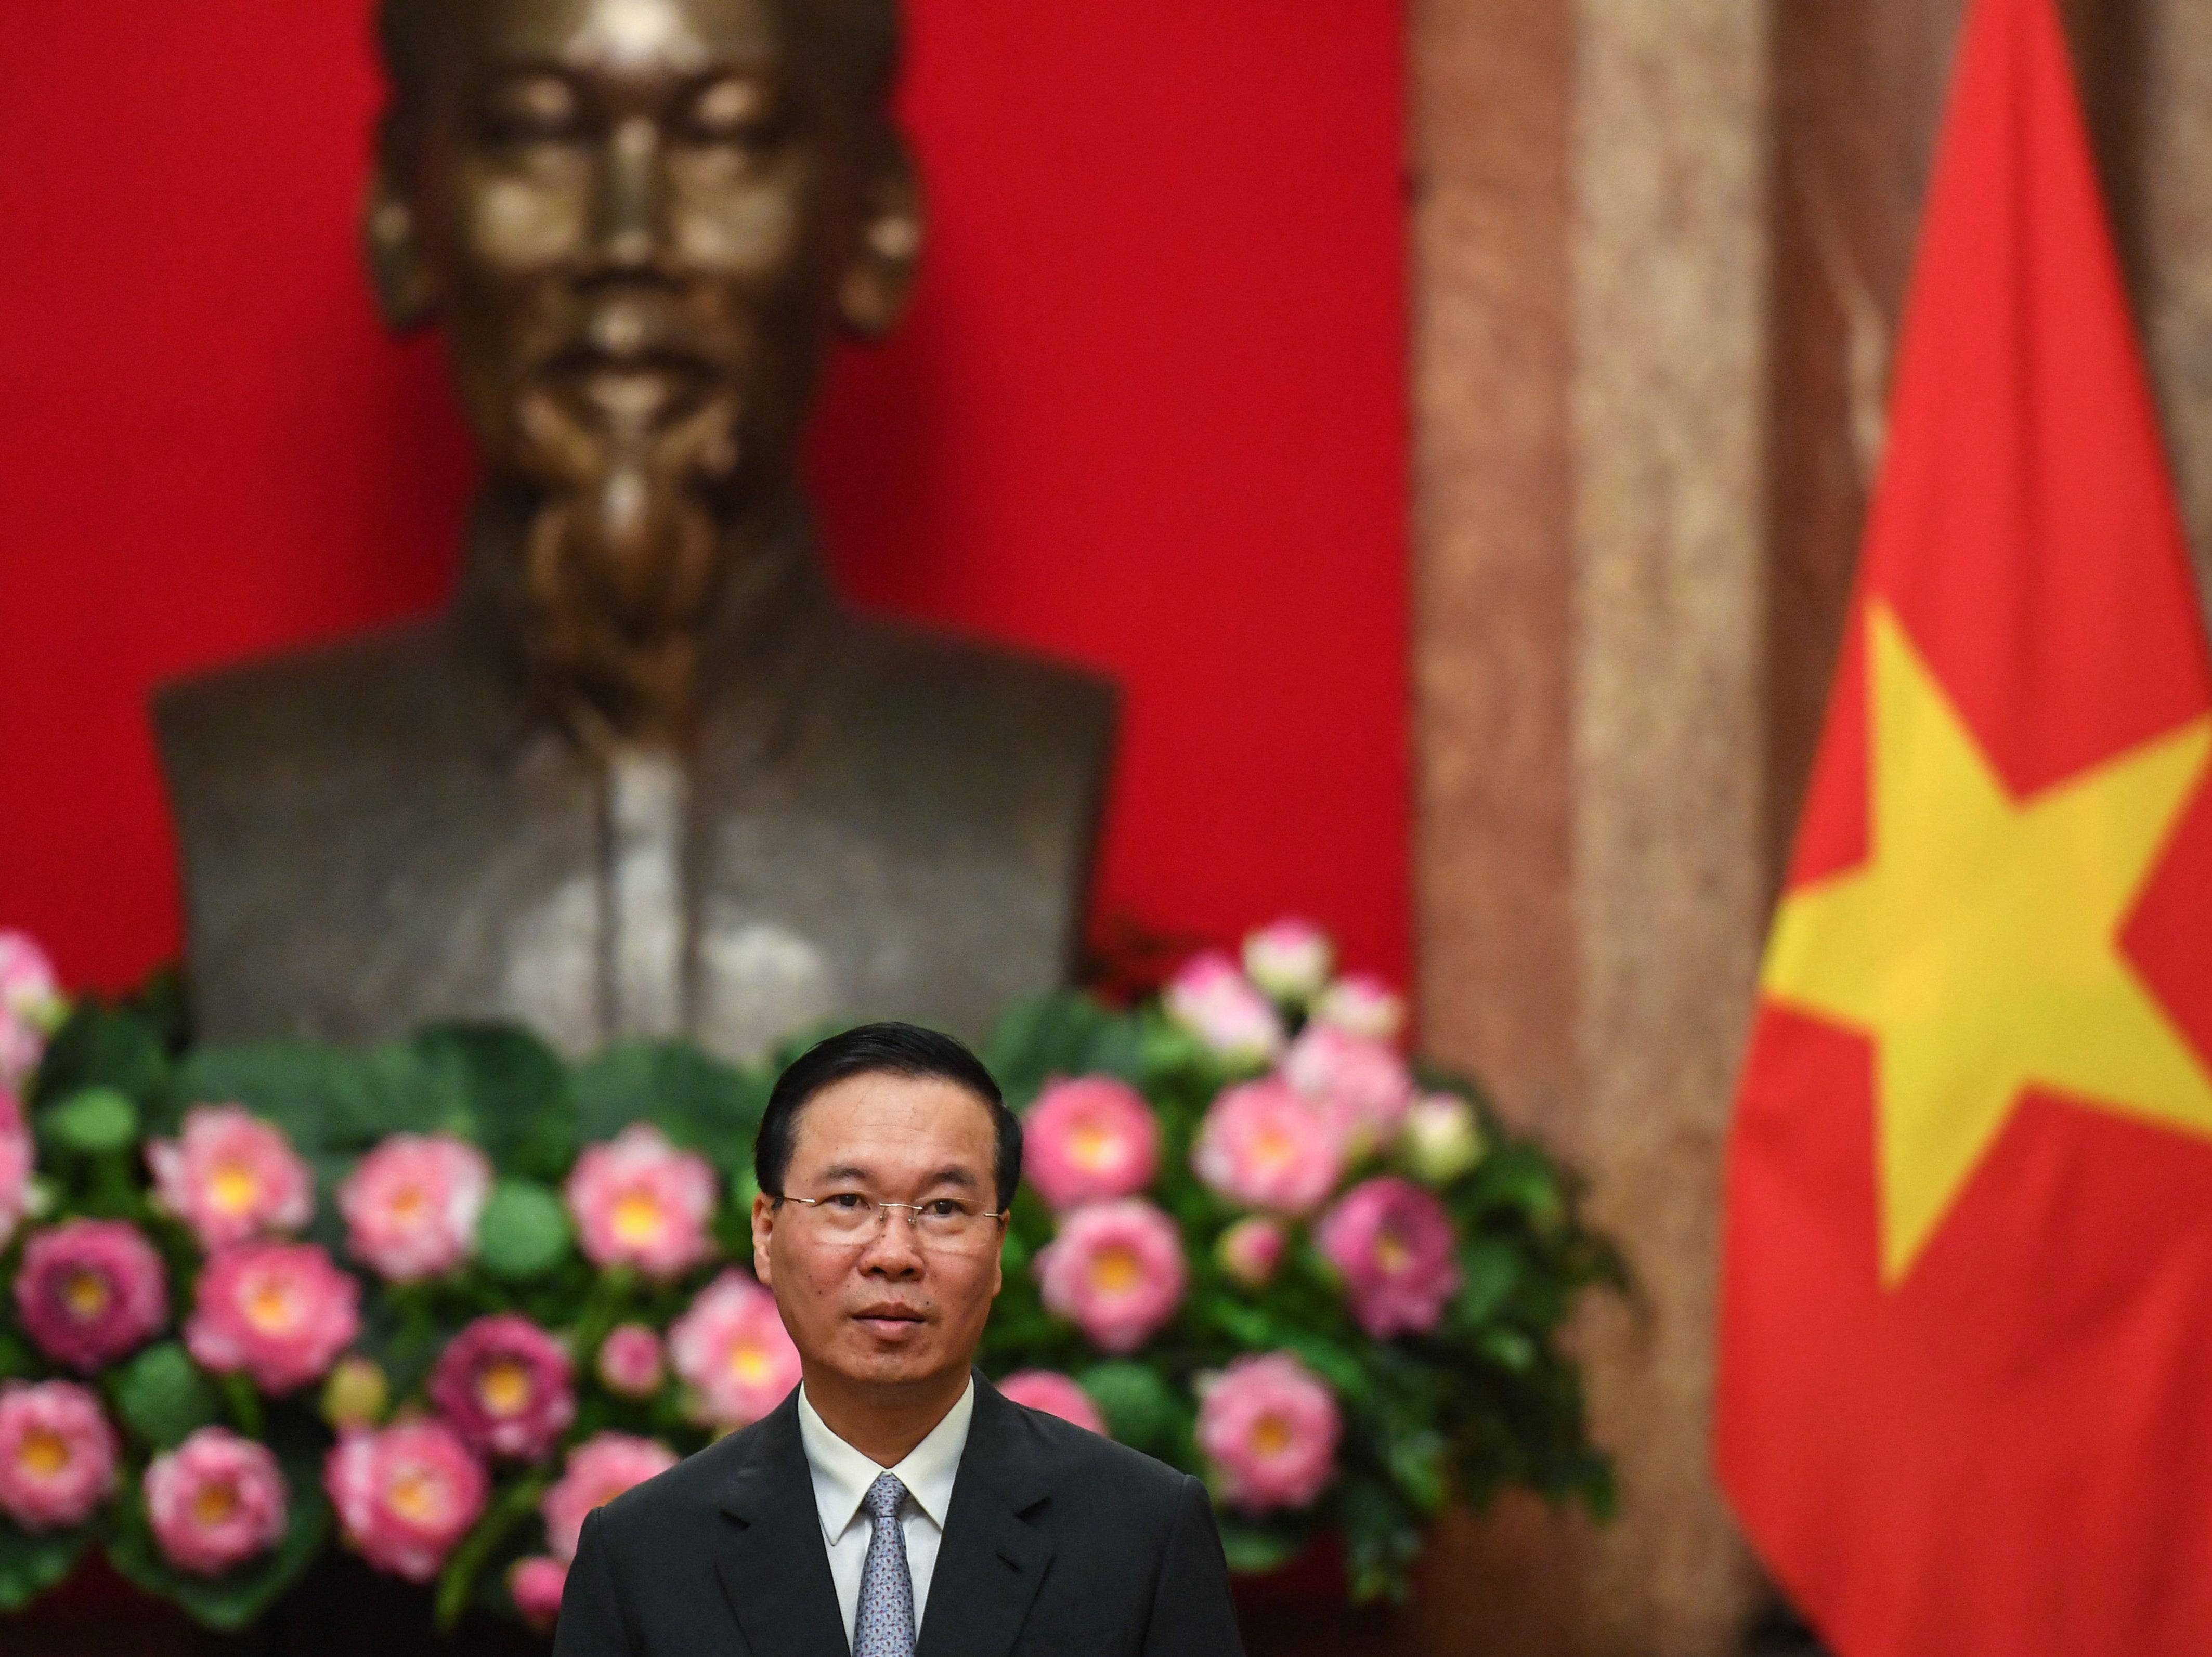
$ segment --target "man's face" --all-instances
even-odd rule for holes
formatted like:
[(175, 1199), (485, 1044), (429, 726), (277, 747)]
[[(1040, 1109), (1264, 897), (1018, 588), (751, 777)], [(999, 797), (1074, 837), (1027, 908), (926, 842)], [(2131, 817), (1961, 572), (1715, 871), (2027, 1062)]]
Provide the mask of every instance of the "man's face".
[[(951, 1246), (908, 1224), (908, 1209), (890, 1210), (857, 1235), (848, 1235), (830, 1210), (760, 1197), (753, 1212), (756, 1269), (775, 1295), (782, 1316), (811, 1375), (824, 1369), (852, 1382), (896, 1385), (966, 1372), (1001, 1284), (1000, 1227), (983, 1221), (963, 1242)], [(846, 1192), (916, 1205), (943, 1198), (985, 1210), (994, 1209), (994, 1133), (988, 1108), (970, 1092), (940, 1080), (863, 1074), (835, 1084), (811, 1098), (799, 1113), (784, 1193), (790, 1197), (825, 1198)]]
[[(787, 476), (860, 229), (859, 154), (871, 138), (802, 0), (481, 0), (447, 14), (413, 203), (429, 288), (448, 326), (465, 403), (495, 470), (527, 480), (548, 500), (527, 548), (529, 599), (539, 610), (641, 642), (696, 622), (718, 577), (720, 525), (736, 503), (770, 490)], [(554, 652), (619, 649), (620, 639), (576, 637)]]

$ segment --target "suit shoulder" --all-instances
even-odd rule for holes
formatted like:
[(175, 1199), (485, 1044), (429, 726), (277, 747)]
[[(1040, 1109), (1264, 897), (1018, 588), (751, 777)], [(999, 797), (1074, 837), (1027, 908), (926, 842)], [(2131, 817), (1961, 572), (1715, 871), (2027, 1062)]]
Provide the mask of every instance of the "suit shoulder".
[(967, 640), (902, 622), (865, 617), (851, 622), (845, 666), (854, 685), (872, 706), (896, 713), (920, 714), (947, 737), (973, 738), (985, 730), (1026, 730), (1078, 747), (1102, 748), (1110, 742), (1117, 715), (1118, 693), (1110, 679), (1084, 669), (1007, 646)]
[(693, 1530), (700, 1515), (719, 1510), (733, 1484), (761, 1444), (769, 1423), (764, 1420), (720, 1439), (607, 1502), (601, 1509), (603, 1532), (624, 1545), (637, 1539), (650, 1545), (672, 1527), (679, 1532)]
[(1038, 1464), (1048, 1469), (1056, 1485), (1092, 1492), (1115, 1507), (1117, 1519), (1127, 1520), (1133, 1508), (1171, 1520), (1184, 1497), (1188, 1475), (1154, 1457), (1049, 1414), (1017, 1405)]

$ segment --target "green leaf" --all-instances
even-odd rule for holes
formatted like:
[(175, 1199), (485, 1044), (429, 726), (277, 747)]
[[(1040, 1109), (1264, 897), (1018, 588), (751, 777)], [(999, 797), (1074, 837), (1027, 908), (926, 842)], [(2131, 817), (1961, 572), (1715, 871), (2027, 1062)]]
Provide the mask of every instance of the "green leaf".
[(1507, 1241), (1484, 1237), (1463, 1245), (1458, 1255), (1462, 1280), (1454, 1304), (1457, 1315), (1469, 1324), (1479, 1324), (1495, 1315), (1520, 1282), (1523, 1272), (1522, 1252)]
[(159, 1449), (172, 1448), (194, 1430), (217, 1419), (222, 1405), (214, 1386), (178, 1342), (166, 1342), (146, 1349), (112, 1376), (109, 1385), (118, 1414), (134, 1434)]
[(1074, 1378), (1106, 1418), (1111, 1437), (1132, 1447), (1152, 1452), (1171, 1442), (1180, 1423), (1181, 1411), (1169, 1385), (1151, 1368), (1136, 1362), (1112, 1362), (1092, 1366)]
[(1116, 1016), (1088, 995), (1072, 991), (1055, 992), (1018, 1003), (1000, 1018), (981, 1054), (1010, 1103), (1018, 1109), (1025, 1106), (1052, 1077), (1079, 1075), (1090, 1071), (1092, 1051), (1117, 1022)]
[(702, 1152), (727, 1176), (749, 1163), (757, 1125), (767, 1103), (766, 1079), (736, 1069), (679, 1042), (628, 1041), (613, 1045), (574, 1072), (573, 1081), (579, 1135), (585, 1143), (611, 1139), (635, 1121), (653, 1122), (678, 1144)]
[(1478, 1349), (1486, 1358), (1511, 1373), (1524, 1374), (1534, 1368), (1539, 1353), (1535, 1344), (1526, 1333), (1507, 1327), (1492, 1327), (1482, 1332), (1477, 1341)]
[(478, 1220), (477, 1251), (483, 1266), (494, 1275), (511, 1283), (526, 1283), (550, 1274), (568, 1256), (572, 1239), (571, 1228), (562, 1201), (550, 1188), (523, 1178), (498, 1181)]
[(1296, 1558), (1306, 1545), (1304, 1539), (1223, 1516), (1218, 1521), (1218, 1528), (1230, 1571), (1238, 1575), (1257, 1575), (1280, 1569)]
[(37, 1120), (40, 1133), (51, 1144), (82, 1155), (106, 1155), (127, 1150), (135, 1142), (139, 1128), (138, 1109), (127, 1095), (110, 1086), (94, 1086), (79, 1090), (46, 1110)]
[(1448, 1494), (1448, 1444), (1441, 1434), (1424, 1430), (1395, 1438), (1389, 1444), (1387, 1461), (1393, 1479), (1412, 1504), (1424, 1514), (1435, 1514), (1444, 1506)]
[(451, 1070), (426, 1062), (408, 1047), (385, 1047), (360, 1054), (302, 1041), (278, 1041), (203, 1050), (190, 1056), (179, 1069), (175, 1090), (181, 1104), (234, 1101), (283, 1129), (300, 1151), (312, 1160), (359, 1153), (395, 1132), (468, 1134), (473, 1125), (459, 1079)]
[(431, 1028), (416, 1037), (416, 1054), (465, 1101), (470, 1136), (501, 1168), (557, 1180), (573, 1159), (578, 1144), (576, 1111), (567, 1069), (557, 1056), (532, 1033), (513, 1026), (448, 1024)]
[(108, 1556), (118, 1572), (143, 1590), (175, 1603), (204, 1627), (221, 1633), (236, 1632), (254, 1622), (298, 1581), (322, 1549), (329, 1532), (331, 1515), (313, 1461), (289, 1458), (283, 1464), (287, 1483), (287, 1530), (274, 1549), (216, 1577), (204, 1577), (180, 1571), (167, 1561), (152, 1534), (142, 1498), (134, 1485), (128, 1487), (119, 1508), (118, 1530), (107, 1546)]
[(68, 1576), (88, 1541), (88, 1533), (82, 1528), (56, 1532), (28, 1532), (0, 1517), (0, 1614), (19, 1611)]
[(28, 1375), (33, 1368), (33, 1357), (28, 1347), (13, 1335), (0, 1332), (0, 1381)]
[(1504, 1145), (1480, 1164), (1472, 1180), (1471, 1197), (1479, 1208), (1504, 1207), (1520, 1211), (1540, 1224), (1547, 1224), (1563, 1217), (1565, 1205), (1557, 1170), (1548, 1157), (1534, 1145), (1524, 1143)]
[(90, 1000), (80, 1004), (50, 1043), (41, 1062), (32, 1102), (39, 1108), (88, 1087), (106, 1086), (139, 1101), (152, 1098), (162, 1093), (169, 1077), (170, 1063), (158, 1026), (136, 1011), (109, 1007)]

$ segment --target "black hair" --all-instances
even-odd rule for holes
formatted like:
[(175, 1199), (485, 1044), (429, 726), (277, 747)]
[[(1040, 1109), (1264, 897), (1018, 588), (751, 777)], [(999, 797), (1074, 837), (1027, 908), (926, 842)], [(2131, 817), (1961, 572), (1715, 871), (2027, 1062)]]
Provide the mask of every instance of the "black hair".
[(881, 1074), (946, 1082), (975, 1096), (988, 1107), (994, 1127), (996, 1206), (1002, 1212), (1010, 1207), (1018, 1186), (1022, 1157), (1022, 1128), (988, 1068), (965, 1044), (951, 1035), (908, 1023), (885, 1022), (866, 1024), (817, 1042), (782, 1071), (773, 1088), (756, 1137), (754, 1174), (761, 1192), (780, 1199), (793, 1150), (799, 1113), (813, 1096), (837, 1083), (861, 1075)]
[[(433, 33), (442, 15), (454, 10), (459, 0), (378, 0), (375, 30), (390, 92), (381, 141), (389, 161), (409, 152), (417, 137), (434, 57)], [(830, 29), (834, 59), (848, 69), (848, 87), (858, 106), (871, 117), (885, 111), (899, 65), (902, 36), (899, 0), (797, 0)]]

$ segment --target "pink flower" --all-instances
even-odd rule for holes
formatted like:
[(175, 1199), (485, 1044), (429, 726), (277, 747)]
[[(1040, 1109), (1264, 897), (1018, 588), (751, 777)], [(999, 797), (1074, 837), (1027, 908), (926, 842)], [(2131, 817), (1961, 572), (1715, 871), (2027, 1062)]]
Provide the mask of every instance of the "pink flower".
[(449, 1272), (462, 1265), (473, 1253), (477, 1228), (492, 1181), (487, 1159), (473, 1145), (451, 1137), (398, 1134), (387, 1138), (361, 1159), (339, 1187), (336, 1197), (348, 1229), (348, 1254), (392, 1283), (410, 1283)]
[(696, 1298), (689, 1310), (670, 1327), (667, 1346), (672, 1366), (692, 1393), (693, 1418), (720, 1427), (741, 1427), (766, 1415), (787, 1396), (800, 1378), (800, 1361), (769, 1291), (733, 1267), (724, 1272)]
[(195, 1311), (184, 1332), (187, 1348), (204, 1368), (220, 1373), (245, 1372), (264, 1393), (281, 1394), (322, 1376), (359, 1332), (358, 1284), (335, 1266), (319, 1245), (253, 1241), (218, 1250), (210, 1258), (199, 1278)]
[(1313, 1209), (1330, 1193), (1343, 1168), (1341, 1127), (1331, 1111), (1279, 1078), (1269, 1077), (1224, 1090), (1210, 1107), (1192, 1152), (1193, 1171), (1212, 1189), (1235, 1203), (1283, 1214), (1300, 1214)]
[(1334, 1455), (1342, 1429), (1338, 1406), (1328, 1387), (1290, 1352), (1275, 1352), (1239, 1358), (1203, 1387), (1196, 1433), (1200, 1450), (1217, 1472), (1219, 1491), (1226, 1502), (1252, 1514), (1280, 1508), (1304, 1508), (1313, 1502), (1335, 1475)]
[(0, 1250), (4, 1250), (29, 1208), (31, 1176), (34, 1158), (33, 1143), (15, 1095), (0, 1083)]
[(564, 1569), (574, 1562), (584, 1520), (590, 1511), (677, 1464), (679, 1458), (672, 1449), (658, 1441), (613, 1432), (599, 1433), (570, 1452), (561, 1479), (547, 1490), (539, 1504), (552, 1557)]
[(1369, 974), (1350, 974), (1335, 980), (1322, 992), (1313, 1011), (1314, 1021), (1370, 1040), (1386, 1042), (1395, 1041), (1404, 1025), (1405, 1002), (1379, 979)]
[(1323, 989), (1333, 965), (1334, 951), (1328, 935), (1312, 921), (1285, 917), (1246, 936), (1243, 948), (1243, 966), (1253, 982), (1277, 1002), (1303, 1007)]
[(1414, 1096), (1414, 1084), (1404, 1062), (1389, 1046), (1324, 1023), (1314, 1023), (1300, 1035), (1282, 1061), (1281, 1074), (1294, 1088), (1324, 1104), (1334, 1114), (1346, 1144), (1356, 1155), (1387, 1141), (1398, 1130)]
[(715, 1205), (715, 1179), (710, 1165), (701, 1156), (676, 1150), (654, 1126), (640, 1123), (628, 1127), (611, 1142), (589, 1147), (580, 1155), (567, 1182), (566, 1196), (586, 1257), (601, 1268), (628, 1264), (656, 1278), (671, 1279), (711, 1256), (714, 1249), (706, 1229)]
[(1224, 1272), (1246, 1288), (1259, 1289), (1269, 1282), (1279, 1267), (1288, 1241), (1283, 1228), (1277, 1221), (1260, 1216), (1249, 1216), (1229, 1227), (1216, 1241), (1216, 1259)]
[(51, 1381), (34, 1384), (10, 1383), (0, 1387), (0, 1511), (24, 1530), (38, 1531), (76, 1526), (88, 1519), (114, 1488), (118, 1441), (93, 1392), (73, 1382)]
[(1046, 1308), (1076, 1323), (1090, 1340), (1106, 1351), (1120, 1353), (1133, 1350), (1173, 1316), (1186, 1288), (1186, 1268), (1181, 1237), (1172, 1219), (1145, 1199), (1131, 1199), (1079, 1209), (1066, 1217), (1055, 1239), (1036, 1256), (1034, 1263)]
[(125, 1222), (80, 1219), (38, 1233), (26, 1243), (15, 1284), (16, 1302), (24, 1326), (40, 1349), (57, 1360), (88, 1374), (136, 1349), (162, 1326), (168, 1318), (167, 1281), (162, 1262), (147, 1239)]
[(485, 1506), (489, 1484), (485, 1472), (450, 1426), (434, 1419), (417, 1419), (376, 1431), (349, 1434), (331, 1450), (325, 1464), (325, 1488), (338, 1515), (345, 1539), (376, 1568), (418, 1583), (436, 1576), (447, 1554), (473, 1526)]
[(1273, 1005), (1225, 954), (1209, 951), (1191, 959), (1173, 976), (1163, 992), (1163, 1006), (1170, 1018), (1192, 1034), (1217, 1055), (1235, 1065), (1256, 1067), (1272, 1060), (1281, 1049), (1285, 1037), (1280, 1020)]
[(206, 1427), (192, 1433), (174, 1450), (155, 1458), (144, 1473), (143, 1487), (150, 1527), (163, 1555), (181, 1571), (204, 1576), (215, 1576), (273, 1547), (284, 1533), (287, 1521), (287, 1489), (276, 1457), (268, 1448), (221, 1427)]
[(1158, 1130), (1155, 1116), (1141, 1096), (1124, 1083), (1103, 1076), (1056, 1082), (1045, 1088), (1024, 1120), (1024, 1170), (1047, 1203), (1058, 1212), (1085, 1203), (1118, 1199), (1140, 1193), (1152, 1181), (1158, 1166)]
[(51, 959), (28, 935), (17, 931), (0, 931), (0, 1089), (10, 1089), (34, 1071), (42, 1056), (47, 1035), (58, 1026), (67, 1010)]
[(1451, 1221), (1433, 1193), (1393, 1175), (1368, 1180), (1349, 1190), (1321, 1220), (1315, 1232), (1319, 1248), (1345, 1277), (1355, 1318), (1369, 1333), (1380, 1338), (1401, 1332), (1425, 1332), (1435, 1326), (1459, 1281)]
[(525, 1623), (543, 1634), (558, 1618), (568, 1567), (548, 1556), (531, 1556), (516, 1560), (509, 1569), (507, 1580), (509, 1594)]
[(1105, 1421), (1094, 1403), (1073, 1380), (1057, 1372), (1033, 1369), (1012, 1374), (998, 1383), (998, 1390), (1011, 1401), (1054, 1416), (1102, 1436), (1108, 1435)]
[(664, 1380), (663, 1351), (659, 1338), (650, 1326), (637, 1323), (626, 1323), (611, 1330), (599, 1348), (596, 1369), (602, 1383), (618, 1396), (635, 1399), (649, 1399), (659, 1390)]
[(522, 1315), (502, 1314), (477, 1318), (465, 1326), (441, 1352), (426, 1388), (431, 1402), (471, 1448), (481, 1454), (530, 1461), (547, 1454), (575, 1417), (572, 1363), (565, 1348), (555, 1338)]
[(234, 1104), (196, 1107), (186, 1114), (179, 1138), (150, 1140), (144, 1151), (160, 1205), (188, 1225), (204, 1247), (211, 1250), (264, 1231), (292, 1232), (307, 1224), (313, 1208), (313, 1176), (282, 1132)]

